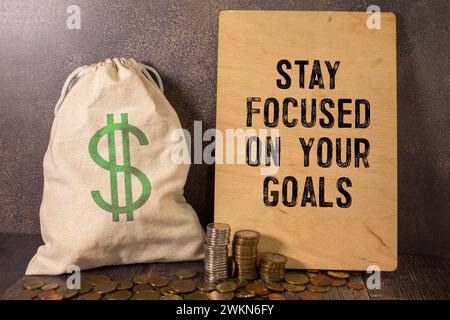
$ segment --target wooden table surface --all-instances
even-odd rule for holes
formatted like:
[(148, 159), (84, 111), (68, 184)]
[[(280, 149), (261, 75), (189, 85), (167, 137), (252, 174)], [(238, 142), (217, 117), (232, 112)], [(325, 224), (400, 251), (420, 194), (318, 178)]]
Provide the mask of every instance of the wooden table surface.
[[(335, 288), (322, 296), (326, 300), (340, 299), (345, 300), (359, 299), (363, 300), (382, 299), (450, 299), (450, 258), (439, 258), (408, 255), (400, 255), (398, 268), (396, 272), (381, 274), (381, 289), (354, 291), (345, 287)], [(31, 235), (0, 233), (0, 299), (13, 299), (22, 289), (22, 285), (25, 280), (31, 278), (23, 275), (29, 261), (42, 241), (39, 235)], [(134, 276), (145, 273), (165, 276), (172, 278), (175, 271), (182, 268), (192, 268), (202, 272), (202, 262), (185, 262), (181, 263), (157, 263), (104, 267), (82, 272), (82, 278), (95, 274), (105, 274), (116, 280), (131, 280)], [(64, 282), (68, 275), (54, 277), (43, 276), (33, 277), (49, 281), (54, 280)], [(355, 272), (351, 274), (355, 280), (365, 281), (367, 275), (362, 272)], [(289, 295), (293, 299), (298, 299), (296, 295)]]

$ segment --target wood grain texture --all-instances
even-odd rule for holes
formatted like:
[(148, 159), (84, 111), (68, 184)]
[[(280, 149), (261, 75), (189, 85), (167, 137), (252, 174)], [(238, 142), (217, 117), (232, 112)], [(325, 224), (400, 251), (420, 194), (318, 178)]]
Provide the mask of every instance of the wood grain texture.
[[(366, 288), (360, 291), (353, 291), (345, 287), (335, 288), (322, 296), (324, 300), (353, 300), (384, 299), (388, 300), (417, 299), (450, 299), (450, 280), (448, 276), (450, 269), (450, 258), (443, 258), (425, 257), (406, 255), (400, 255), (399, 260), (399, 269), (393, 273), (381, 272), (381, 290), (370, 290)], [(23, 282), (31, 278), (39, 278), (48, 281), (56, 281), (62, 283), (66, 280), (67, 276), (49, 276), (29, 277), (23, 276), (24, 270), (35, 250), (41, 243), (40, 237), (31, 237), (24, 235), (18, 235), (0, 233), (0, 243), (8, 244), (9, 250), (5, 250), (3, 245), (0, 249), (0, 261), (4, 262), (0, 268), (0, 299), (12, 299), (21, 292)], [(146, 273), (165, 276), (172, 280), (176, 271), (183, 268), (196, 269), (199, 273), (197, 279), (201, 277), (203, 266), (202, 262), (183, 262), (179, 263), (161, 263), (128, 265), (104, 267), (81, 272), (83, 278), (98, 274), (105, 274), (118, 281), (131, 280), (134, 276)], [(351, 272), (352, 280), (366, 281), (367, 275), (361, 272)], [(298, 295), (290, 294), (289, 299), (298, 300)]]
[[(434, 299), (445, 300), (450, 300), (450, 279), (449, 275), (450, 269), (450, 258), (421, 257), (409, 255), (400, 256), (398, 270), (393, 273), (382, 273), (380, 290), (368, 290), (371, 299), (396, 300), (403, 300), (407, 299), (416, 300), (430, 300)], [(367, 279), (367, 274), (364, 274), (364, 278)]]
[[(273, 96), (280, 104), (278, 128), (281, 139), (281, 164), (277, 173), (269, 175), (278, 178), (278, 185), (270, 183), (268, 192), (279, 192), (279, 203), (271, 207), (263, 201), (263, 183), (268, 174), (261, 172), (261, 166), (252, 167), (246, 164), (216, 164), (215, 191), (215, 221), (230, 223), (234, 231), (241, 229), (253, 229), (262, 233), (260, 250), (280, 252), (288, 256), (288, 267), (322, 269), (365, 270), (370, 265), (379, 265), (383, 271), (395, 270), (397, 263), (397, 175), (396, 20), (392, 13), (382, 13), (383, 28), (379, 30), (367, 29), (367, 13), (344, 12), (251, 11), (223, 11), (220, 16), (219, 29), (217, 108), (217, 127), (224, 135), (227, 129), (243, 129), (269, 130), (268, 135), (274, 134), (264, 122), (265, 100)], [(351, 138), (353, 144), (356, 138), (365, 138), (370, 142), (369, 167), (357, 167), (353, 155), (349, 167), (343, 168), (336, 164), (336, 144), (334, 144), (331, 168), (319, 167), (317, 163), (318, 141), (322, 136), (332, 140)], [(319, 119), (323, 117), (317, 105), (317, 121), (312, 128), (301, 126), (300, 105), (302, 97), (306, 99), (309, 122), (312, 99), (317, 99), (317, 104), (324, 98), (332, 98), (336, 107), (330, 110), (337, 122), (331, 129), (319, 126)], [(308, 60), (309, 64), (305, 68), (304, 82), (308, 85), (314, 60), (320, 60), (325, 88), (304, 89), (299, 84), (299, 70), (294, 60)], [(282, 203), (282, 179), (292, 175), (298, 183), (298, 200), (293, 207)], [(355, 128), (355, 99), (367, 99), (370, 103), (370, 125), (366, 128)], [(347, 189), (353, 201), (349, 208), (338, 208), (337, 199), (343, 197), (335, 186), (341, 177), (348, 177), (353, 185)], [(351, 112), (346, 121), (352, 123), (351, 128), (337, 128), (338, 109), (337, 99), (350, 98), (354, 102), (345, 107)], [(292, 69), (283, 69), (290, 74), (292, 85), (285, 90), (277, 86), (277, 79), (285, 82), (277, 70), (277, 63), (283, 59), (290, 61)], [(317, 205), (301, 204), (306, 176), (312, 177)], [(299, 120), (295, 127), (286, 127), (282, 121), (283, 100), (288, 97), (297, 98), (298, 108), (289, 106), (289, 121)], [(309, 166), (304, 166), (304, 156), (298, 138), (314, 139)], [(338, 59), (340, 63), (336, 76), (335, 89), (331, 89), (330, 80), (324, 60), (330, 61), (332, 66)], [(252, 125), (247, 124), (247, 97), (257, 97), (262, 100), (251, 105), (260, 112), (252, 114)], [(333, 203), (333, 207), (319, 207), (319, 177), (324, 177), (324, 199)], [(246, 144), (234, 147), (234, 152), (245, 160)], [(292, 183), (287, 190), (288, 200), (292, 199)], [(268, 109), (273, 122), (273, 104)], [(227, 151), (218, 155), (228, 157)]]

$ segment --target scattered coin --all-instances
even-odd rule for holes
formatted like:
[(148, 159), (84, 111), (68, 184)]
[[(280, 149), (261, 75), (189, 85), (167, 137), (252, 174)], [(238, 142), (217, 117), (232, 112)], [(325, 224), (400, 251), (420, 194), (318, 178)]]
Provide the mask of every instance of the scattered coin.
[(305, 291), (298, 294), (298, 295), (301, 300), (322, 300), (322, 296), (320, 293), (308, 291)]
[(317, 275), (310, 278), (309, 279), (311, 284), (312, 284), (315, 286), (327, 286), (331, 285), (332, 281), (333, 280), (324, 275)]
[(290, 292), (294, 292), (295, 293), (304, 291), (306, 288), (306, 286), (304, 285), (295, 285), (287, 282), (283, 282), (282, 285), (284, 288), (285, 289)]
[(298, 285), (302, 285), (306, 284), (311, 280), (305, 274), (299, 273), (287, 273), (285, 276), (285, 281), (292, 284)]
[(208, 292), (212, 291), (216, 289), (216, 284), (212, 282), (201, 281), (197, 283), (197, 288), (202, 291)]
[(287, 299), (286, 295), (285, 295), (281, 293), (272, 293), (268, 295), (269, 300), (287, 300)]
[(189, 293), (194, 291), (197, 287), (196, 283), (194, 281), (190, 280), (173, 280), (171, 284), (171, 289), (177, 293)]
[(135, 285), (132, 289), (132, 291), (136, 293), (148, 291), (154, 291), (154, 288), (151, 286), (146, 284), (143, 284), (139, 285)]
[(89, 284), (94, 285), (94, 286), (102, 282), (106, 281), (110, 281), (110, 278), (105, 275), (96, 275), (88, 277), (87, 282), (88, 280)]
[(244, 288), (248, 291), (256, 294), (257, 295), (263, 295), (268, 291), (266, 287), (261, 283), (250, 283)]
[(63, 295), (60, 293), (56, 292), (53, 290), (45, 290), (47, 291), (42, 291), (38, 296), (40, 300), (61, 300), (63, 299)]
[(344, 286), (347, 282), (347, 280), (345, 279), (332, 279), (331, 286), (333, 287), (337, 287)]
[(185, 295), (184, 298), (186, 300), (208, 300), (208, 294), (204, 292), (198, 290), (191, 293)]
[(147, 284), (149, 279), (149, 276), (147, 275), (139, 275), (135, 277), (134, 277), (132, 281), (134, 282), (132, 283), (139, 284)]
[(216, 290), (211, 292), (210, 292), (208, 296), (210, 300), (229, 300), (233, 299), (234, 295), (233, 292), (231, 292), (223, 293)]
[(265, 282), (264, 285), (271, 291), (279, 292), (283, 292), (285, 289), (281, 284), (274, 282)]
[(179, 269), (175, 274), (175, 276), (179, 279), (191, 279), (196, 277), (198, 273), (196, 270), (192, 269)]
[(134, 300), (159, 300), (161, 296), (162, 295), (158, 292), (154, 291), (144, 291), (142, 292), (136, 293), (133, 297)]
[(247, 291), (248, 290), (242, 290), (235, 293), (235, 297), (239, 299), (245, 299), (254, 298), (256, 296), (255, 293)]
[(347, 272), (343, 271), (327, 271), (327, 274), (332, 277), (334, 278), (343, 279), (348, 279), (350, 276), (351, 275)]
[(331, 290), (331, 287), (329, 286), (317, 286), (310, 283), (305, 286), (309, 289), (308, 290), (319, 293), (323, 293), (327, 292)]
[(233, 282), (229, 281), (225, 281), (218, 284), (217, 283), (216, 289), (220, 292), (224, 293), (229, 292), (233, 292), (236, 288), (236, 284)]
[(96, 292), (91, 292), (84, 294), (79, 297), (80, 300), (100, 300), (102, 297), (102, 295)]
[(175, 294), (176, 292), (172, 290), (170, 286), (165, 286), (167, 287), (163, 287), (159, 289), (159, 292), (164, 295)]
[(129, 281), (121, 281), (117, 282), (117, 288), (115, 289), (120, 290), (128, 290), (132, 288), (133, 286), (133, 282)]
[(363, 283), (355, 281), (350, 281), (346, 283), (347, 287), (353, 290), (362, 290), (366, 287), (365, 286)]
[(28, 290), (32, 290), (39, 289), (46, 284), (45, 283), (45, 282), (41, 280), (28, 280), (30, 281), (26, 281), (23, 285), (24, 288)]
[(133, 294), (130, 291), (126, 290), (117, 290), (119, 291), (112, 292), (105, 295), (105, 298), (108, 300), (127, 300), (131, 298)]
[(19, 295), (15, 297), (15, 300), (31, 300), (36, 297), (37, 297), (40, 292), (40, 290), (36, 289), (35, 290), (29, 289), (30, 290), (25, 290), (20, 293), (19, 294)]
[(117, 289), (117, 282), (108, 280), (105, 281), (101, 282), (96, 285), (95, 284), (94, 291), (101, 294), (109, 293)]
[(41, 290), (45, 291), (58, 289), (57, 288), (59, 287), (59, 283), (55, 282), (51, 282), (53, 283), (49, 283), (42, 286), (41, 289)]
[(168, 279), (164, 277), (154, 276), (150, 276), (148, 279), (148, 283), (155, 287), (164, 287), (168, 285), (169, 283)]
[(81, 281), (80, 285), (79, 294), (84, 294), (90, 292), (92, 289), (92, 285), (87, 281)]
[(173, 294), (170, 294), (162, 296), (161, 295), (160, 300), (183, 300), (183, 298), (181, 296)]
[(74, 297), (78, 294), (78, 290), (76, 289), (70, 289), (64, 284), (65, 285), (60, 285), (56, 290), (56, 292), (61, 294), (62, 295), (64, 299), (69, 299)]

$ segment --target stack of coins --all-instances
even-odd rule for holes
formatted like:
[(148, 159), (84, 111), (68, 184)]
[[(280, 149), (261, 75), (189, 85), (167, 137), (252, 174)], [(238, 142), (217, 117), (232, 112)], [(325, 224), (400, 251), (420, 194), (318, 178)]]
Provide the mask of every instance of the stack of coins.
[(233, 259), (237, 270), (238, 279), (251, 280), (258, 278), (257, 268), (258, 246), (259, 241), (260, 237), (260, 233), (250, 230), (241, 230), (234, 233), (233, 244)]
[(285, 265), (287, 261), (287, 257), (283, 255), (274, 253), (266, 253), (261, 255), (259, 266), (259, 270), (260, 278), (267, 282), (278, 282), (282, 281), (285, 275)]
[(228, 224), (218, 223), (211, 223), (207, 225), (206, 242), (204, 246), (205, 250), (204, 267), (204, 277), (206, 282), (215, 282), (222, 281), (228, 278), (228, 247), (230, 240), (230, 227)]

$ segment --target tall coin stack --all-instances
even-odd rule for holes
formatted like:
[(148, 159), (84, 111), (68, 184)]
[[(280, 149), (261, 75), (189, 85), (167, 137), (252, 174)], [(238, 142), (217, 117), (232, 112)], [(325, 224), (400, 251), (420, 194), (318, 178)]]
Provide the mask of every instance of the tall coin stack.
[(267, 282), (279, 282), (283, 280), (285, 273), (285, 265), (287, 261), (287, 257), (283, 255), (274, 253), (266, 253), (261, 255), (261, 258), (259, 264), (259, 273), (261, 279)]
[(220, 223), (211, 223), (207, 225), (206, 242), (204, 246), (205, 250), (204, 267), (204, 277), (206, 282), (215, 282), (222, 281), (228, 278), (228, 246), (230, 242), (230, 227), (228, 224)]
[(233, 258), (235, 265), (237, 269), (237, 274), (239, 279), (250, 280), (255, 280), (258, 276), (257, 267), (258, 249), (258, 245), (260, 237), (260, 233), (252, 230), (241, 230), (234, 233), (233, 244)]

